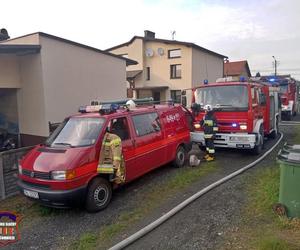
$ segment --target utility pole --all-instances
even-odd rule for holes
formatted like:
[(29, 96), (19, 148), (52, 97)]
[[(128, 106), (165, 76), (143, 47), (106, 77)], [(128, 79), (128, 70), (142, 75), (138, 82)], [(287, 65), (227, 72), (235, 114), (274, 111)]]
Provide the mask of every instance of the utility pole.
[(275, 57), (273, 56), (272, 56), (274, 60), (275, 76), (277, 76), (277, 61)]

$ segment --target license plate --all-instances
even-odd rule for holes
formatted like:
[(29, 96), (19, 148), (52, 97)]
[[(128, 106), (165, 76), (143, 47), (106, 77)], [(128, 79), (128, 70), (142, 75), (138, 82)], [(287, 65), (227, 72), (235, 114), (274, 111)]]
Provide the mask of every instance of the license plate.
[(26, 190), (24, 190), (24, 195), (31, 198), (38, 199), (39, 199), (39, 195), (38, 192)]

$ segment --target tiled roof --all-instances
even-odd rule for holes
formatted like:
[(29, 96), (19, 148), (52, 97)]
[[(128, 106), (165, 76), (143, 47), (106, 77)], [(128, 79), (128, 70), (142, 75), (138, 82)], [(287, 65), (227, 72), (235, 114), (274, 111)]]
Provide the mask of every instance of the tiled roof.
[(224, 65), (224, 75), (229, 76), (237, 76), (241, 75), (245, 70), (250, 78), (251, 74), (249, 66), (247, 61), (245, 60), (243, 61), (229, 62), (225, 62)]

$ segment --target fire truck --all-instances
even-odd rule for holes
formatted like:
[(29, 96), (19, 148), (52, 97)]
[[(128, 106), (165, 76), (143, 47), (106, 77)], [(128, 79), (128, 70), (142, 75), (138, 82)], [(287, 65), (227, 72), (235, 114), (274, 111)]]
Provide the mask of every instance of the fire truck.
[(279, 93), (279, 88), (264, 82), (246, 81), (242, 79), (238, 82), (228, 82), (226, 78), (222, 78), (215, 83), (205, 83), (192, 89), (192, 103), (191, 108), (195, 119), (194, 124), (194, 128), (191, 134), (191, 140), (204, 146), (205, 144), (203, 129), (199, 127), (199, 123), (203, 118), (205, 112), (203, 108), (206, 104), (210, 104), (213, 108), (217, 119), (219, 128), (218, 132), (215, 136), (214, 143), (216, 147), (222, 147), (244, 149), (250, 149), (256, 154), (260, 154), (264, 145), (264, 138), (268, 136), (276, 139), (279, 129), (280, 110)]
[(297, 112), (298, 106), (298, 100), (299, 88), (296, 83), (295, 79), (294, 79), (289, 76), (277, 76), (269, 79), (269, 81), (274, 82), (279, 84), (281, 101), (281, 109), (282, 119), (291, 120), (293, 115), (294, 116), (295, 116)]

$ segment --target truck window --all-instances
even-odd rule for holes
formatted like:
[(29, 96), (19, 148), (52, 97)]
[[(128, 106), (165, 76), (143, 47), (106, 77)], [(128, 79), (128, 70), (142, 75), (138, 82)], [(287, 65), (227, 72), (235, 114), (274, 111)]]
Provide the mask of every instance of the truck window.
[(116, 118), (111, 121), (111, 133), (118, 135), (121, 139), (122, 141), (126, 140), (130, 138), (130, 136), (129, 132), (127, 119), (124, 117), (119, 117), (121, 118)]
[(144, 114), (136, 115), (132, 116), (133, 121), (135, 129), (137, 136), (141, 136), (153, 133), (158, 132), (161, 130), (161, 127), (158, 115), (157, 113), (146, 113), (148, 114)]

